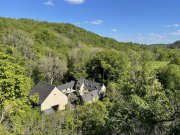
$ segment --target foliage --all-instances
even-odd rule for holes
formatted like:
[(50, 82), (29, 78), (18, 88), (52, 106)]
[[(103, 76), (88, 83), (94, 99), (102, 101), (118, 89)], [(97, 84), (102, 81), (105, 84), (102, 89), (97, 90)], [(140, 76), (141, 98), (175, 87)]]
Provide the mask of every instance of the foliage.
[(13, 100), (19, 98), (21, 98), (27, 96), (30, 88), (30, 79), (25, 76), (25, 72), (24, 68), (20, 66), (17, 64), (12, 63), (9, 59), (13, 59), (5, 54), (1, 53), (1, 57), (2, 59), (0, 61), (0, 96), (0, 104), (7, 100)]
[(175, 64), (180, 66), (180, 54), (177, 54), (172, 56), (172, 60), (171, 60), (170, 64)]
[(178, 41), (174, 42), (174, 43), (169, 45), (168, 47), (172, 49), (176, 49), (174, 48), (180, 49), (180, 41)]
[(158, 76), (160, 81), (165, 89), (169, 89), (173, 90), (177, 89), (175, 90), (180, 90), (180, 82), (179, 84), (180, 76), (180, 69), (178, 65), (173, 65), (171, 64), (159, 70)]
[(98, 82), (102, 82), (106, 83), (113, 80), (113, 81), (117, 81), (118, 79), (122, 79), (123, 75), (124, 76), (127, 66), (128, 65), (126, 56), (123, 53), (114, 51), (103, 51), (99, 53), (88, 63), (87, 68), (89, 76), (87, 77), (95, 79)]
[(84, 106), (79, 106), (77, 110), (78, 116), (81, 121), (82, 121), (82, 125), (81, 129), (83, 134), (93, 135), (96, 134), (103, 134), (104, 128), (106, 124), (106, 120), (108, 119), (108, 111), (105, 104), (101, 102), (93, 102), (95, 103), (88, 104)]
[[(180, 134), (179, 128), (180, 118), (180, 100), (180, 87), (179, 48), (178, 50), (179, 40), (170, 46), (158, 45), (148, 46), (131, 43), (123, 43), (110, 38), (103, 37), (70, 24), (42, 22), (23, 18), (19, 19), (0, 18), (0, 115), (0, 134), (15, 135), (45, 135), (43, 134), (52, 135), (60, 134), (67, 135), (80, 135), (85, 134), (89, 135), (96, 134), (100, 135), (143, 134), (151, 135), (168, 134)], [(47, 115), (41, 113), (38, 104), (38, 96), (28, 97), (31, 87), (40, 80), (44, 80), (56, 85), (73, 80), (76, 80), (83, 77), (99, 82), (104, 83), (107, 87), (106, 97), (100, 101), (96, 101), (85, 105), (72, 106), (68, 106), (66, 110)]]
[(61, 60), (56, 56), (47, 56), (49, 57), (45, 57), (39, 60), (38, 69), (41, 74), (43, 78), (43, 79), (47, 80), (50, 84), (53, 84), (54, 80), (57, 79), (62, 80), (63, 76), (66, 72), (67, 68), (66, 61), (62, 60)]

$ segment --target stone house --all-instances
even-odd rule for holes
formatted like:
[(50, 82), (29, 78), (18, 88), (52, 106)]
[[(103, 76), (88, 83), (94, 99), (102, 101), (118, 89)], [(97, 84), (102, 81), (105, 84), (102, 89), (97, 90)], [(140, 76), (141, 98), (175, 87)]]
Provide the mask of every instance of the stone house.
[(104, 84), (99, 83), (91, 81), (84, 79), (80, 78), (82, 79), (79, 79), (76, 83), (75, 88), (77, 92), (80, 96), (84, 103), (87, 103), (97, 99), (103, 98), (104, 95), (106, 91), (106, 86), (105, 88)]
[(43, 81), (40, 81), (32, 90), (29, 95), (32, 96), (37, 93), (39, 96), (39, 104), (41, 108), (41, 111), (46, 113), (48, 113), (46, 114), (51, 113), (57, 110), (64, 110), (66, 105), (68, 104), (68, 97), (61, 92), (58, 88), (47, 83)]
[(76, 82), (74, 81), (69, 82), (58, 86), (57, 87), (58, 89), (68, 97), (68, 102), (72, 104), (73, 103), (74, 103), (79, 100), (79, 97), (75, 89), (75, 86)]
[(106, 91), (106, 87), (103, 84), (83, 79), (82, 78), (77, 81), (73, 81), (57, 86), (53, 86), (43, 81), (41, 81), (34, 87), (30, 93), (30, 96), (35, 95), (33, 94), (38, 93), (39, 97), (39, 103), (41, 107), (41, 111), (46, 112), (44, 113), (49, 113), (53, 112), (57, 110), (64, 110), (66, 105), (69, 103), (72, 104), (77, 102), (78, 101), (83, 101), (84, 103), (88, 103), (93, 101), (96, 100), (103, 98), (104, 95)]

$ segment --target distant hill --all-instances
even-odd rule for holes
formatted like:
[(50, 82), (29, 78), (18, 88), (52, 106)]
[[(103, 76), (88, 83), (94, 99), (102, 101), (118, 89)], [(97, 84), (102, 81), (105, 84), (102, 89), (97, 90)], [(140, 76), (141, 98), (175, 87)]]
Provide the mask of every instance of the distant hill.
[(180, 49), (180, 40), (179, 40), (175, 42), (170, 44), (152, 44), (148, 46), (155, 47), (166, 47), (172, 49)]
[(46, 56), (50, 54), (57, 55), (67, 60), (69, 56), (72, 52), (76, 55), (77, 50), (82, 49), (81, 52), (86, 51), (91, 54), (91, 57), (97, 53), (94, 52), (98, 52), (104, 50), (114, 50), (118, 51), (123, 52), (127, 55), (133, 51), (134, 51), (140, 54), (146, 52), (151, 53), (156, 60), (166, 60), (171, 56), (170, 50), (173, 53), (177, 51), (169, 48), (179, 48), (179, 41), (178, 41), (171, 45), (165, 44), (161, 44), (145, 45), (129, 42), (120, 42), (112, 38), (104, 37), (92, 32), (88, 31), (84, 29), (68, 23), (59, 23), (49, 22), (23, 18), (17, 19), (8, 18), (0, 17), (0, 45), (8, 47), (14, 47), (13, 49), (17, 51), (17, 57), (25, 58), (18, 55), (20, 54), (30, 58), (37, 59), (37, 60), (42, 57)]
[(97, 47), (108, 48), (113, 48), (119, 50), (126, 50), (129, 48), (139, 48), (138, 44), (132, 43), (127, 43), (119, 42), (114, 39), (100, 36), (99, 35), (81, 28), (71, 24), (67, 23), (61, 23), (43, 22), (35, 20), (22, 18), (20, 19), (16, 19), (6, 18), (0, 17), (0, 39), (2, 42), (2, 35), (6, 34), (8, 30), (18, 30), (22, 31), (37, 44), (40, 45), (45, 45), (51, 48), (59, 48), (59, 45), (68, 47), (72, 48), (78, 45)]
[(64, 46), (71, 48), (81, 44), (82, 45), (94, 47), (111, 48), (113, 48), (119, 50), (124, 50), (133, 49), (138, 50), (141, 48), (148, 48), (149, 46), (153, 47), (158, 46), (168, 46), (169, 48), (173, 48), (173, 47), (177, 48), (179, 47), (179, 43), (178, 41), (173, 44), (170, 45), (166, 44), (153, 44), (148, 46), (134, 43), (130, 42), (120, 42), (112, 38), (104, 37), (71, 24), (67, 23), (62, 23), (44, 22), (31, 19), (27, 19), (23, 18), (17, 19), (8, 18), (0, 17), (0, 41), (2, 41), (2, 36), (7, 33), (7, 31), (15, 30), (19, 30), (23, 32), (37, 44), (40, 45), (45, 45), (51, 48), (59, 48), (59, 45)]
[(167, 46), (168, 48), (175, 49), (180, 49), (180, 40), (179, 40), (175, 42), (174, 43)]
[(170, 44), (152, 44), (148, 46), (156, 47), (163, 46), (161, 47), (166, 47)]

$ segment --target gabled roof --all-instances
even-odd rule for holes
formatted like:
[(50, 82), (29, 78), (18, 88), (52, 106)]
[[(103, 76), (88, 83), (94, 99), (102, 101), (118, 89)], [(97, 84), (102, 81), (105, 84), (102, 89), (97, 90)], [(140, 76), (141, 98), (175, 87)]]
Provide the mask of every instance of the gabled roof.
[(81, 87), (85, 80), (86, 79), (81, 78), (76, 82), (75, 89), (76, 89)]
[(84, 88), (92, 91), (93, 90), (101, 90), (101, 89), (103, 85), (104, 84), (102, 84), (95, 82), (87, 80), (85, 80), (84, 83)]
[(76, 89), (82, 86), (83, 82), (84, 84), (84, 88), (92, 91), (93, 90), (101, 90), (103, 86), (103, 84), (91, 81), (90, 81), (82, 78), (78, 80), (75, 87)]
[(69, 88), (74, 88), (75, 82), (76, 81), (71, 81), (71, 82), (57, 86), (57, 87), (59, 90), (63, 90)]
[(39, 97), (39, 104), (42, 104), (47, 97), (52, 91), (55, 87), (55, 86), (49, 84), (43, 81), (40, 81), (32, 90), (29, 95), (32, 96), (36, 93), (38, 93)]
[(93, 100), (93, 98), (97, 98), (98, 97), (99, 99), (99, 94), (98, 90), (94, 90), (94, 91), (89, 92), (81, 96), (82, 100), (86, 103)]
[[(88, 102), (92, 100), (93, 100), (93, 98), (99, 97), (99, 91), (102, 89), (103, 85), (104, 84), (98, 83), (81, 78), (77, 82), (73, 81), (72, 81), (68, 83), (57, 86), (57, 87), (60, 91), (64, 90), (68, 88), (71, 88), (75, 90), (73, 92), (78, 89), (83, 85), (81, 84), (84, 84), (84, 88), (89, 90), (90, 92), (87, 93), (81, 96), (84, 102)], [(32, 90), (29, 95), (31, 96), (35, 94), (36, 93), (38, 93), (39, 97), (39, 104), (42, 104), (44, 101), (52, 91), (55, 87), (55, 86), (49, 84), (43, 81), (40, 81)], [(72, 91), (71, 92), (72, 94)]]

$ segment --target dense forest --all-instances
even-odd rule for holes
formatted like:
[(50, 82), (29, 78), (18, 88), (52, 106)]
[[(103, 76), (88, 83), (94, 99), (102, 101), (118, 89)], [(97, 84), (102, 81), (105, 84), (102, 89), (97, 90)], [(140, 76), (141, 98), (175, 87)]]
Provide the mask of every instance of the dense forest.
[[(0, 18), (0, 134), (3, 135), (94, 135), (133, 135), (137, 134), (152, 135), (176, 135), (180, 134), (180, 54), (179, 46), (180, 40), (170, 45), (164, 46), (159, 45), (151, 46), (129, 43), (119, 42), (113, 39), (100, 36), (96, 34), (75, 26), (71, 24), (42, 22), (28, 19), (20, 19)], [(107, 89), (106, 96), (102, 100), (87, 104), (79, 104), (74, 108), (67, 106), (65, 110), (57, 112), (51, 115), (46, 115), (40, 112), (36, 97), (29, 97), (28, 95), (34, 85), (41, 80), (47, 81), (49, 84), (58, 85), (72, 80), (76, 80), (80, 78), (85, 78), (106, 84)]]
[(180, 40), (178, 41), (177, 41), (171, 44), (153, 44), (149, 46), (157, 47), (155, 46), (159, 46), (164, 47), (162, 46), (167, 47), (173, 49), (180, 49)]
[(178, 48), (176, 49), (180, 49), (180, 41), (176, 41), (175, 43), (169, 45), (168, 47), (173, 49)]

